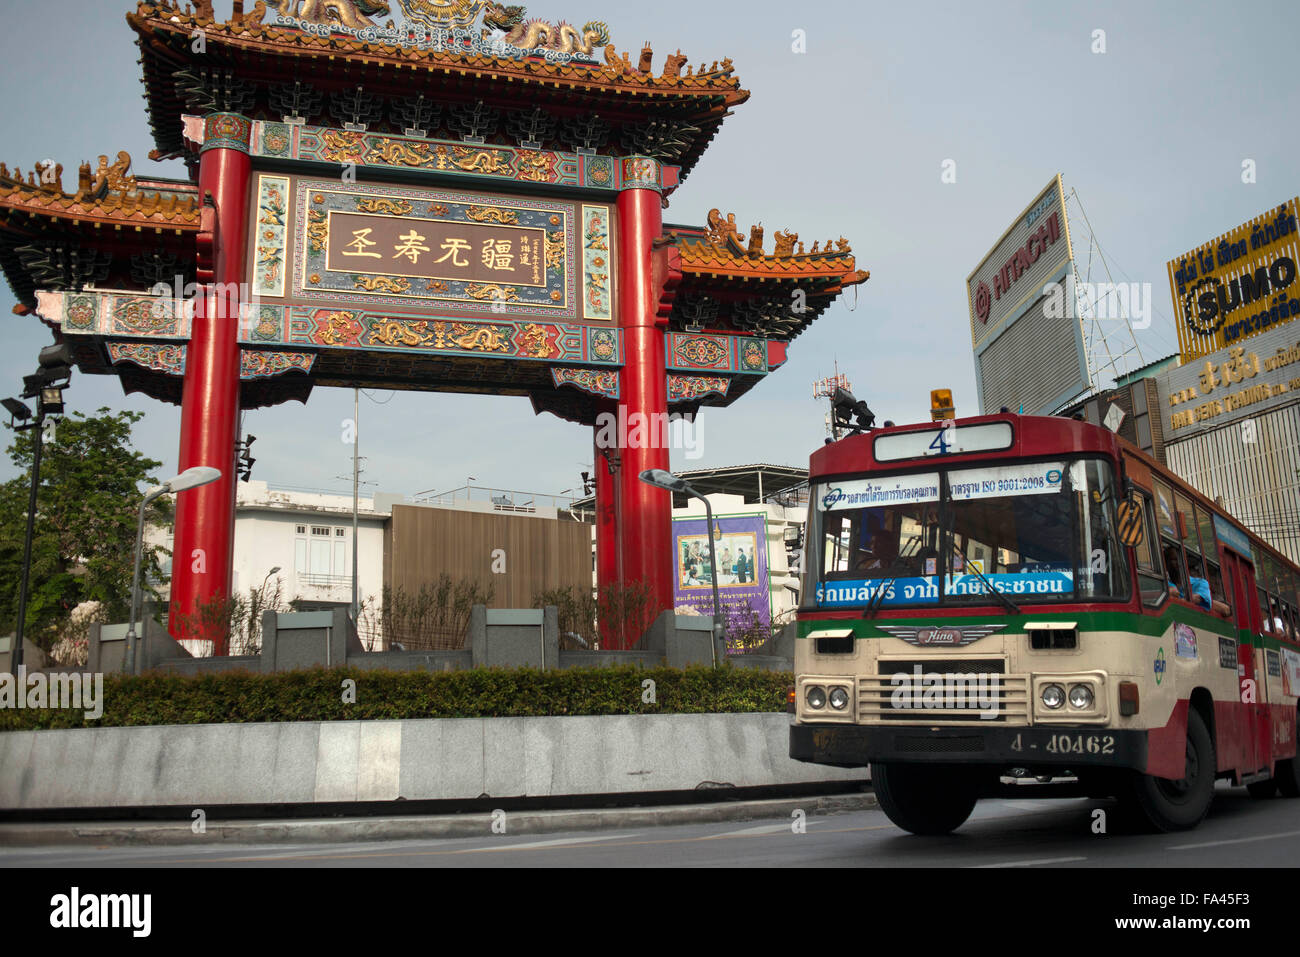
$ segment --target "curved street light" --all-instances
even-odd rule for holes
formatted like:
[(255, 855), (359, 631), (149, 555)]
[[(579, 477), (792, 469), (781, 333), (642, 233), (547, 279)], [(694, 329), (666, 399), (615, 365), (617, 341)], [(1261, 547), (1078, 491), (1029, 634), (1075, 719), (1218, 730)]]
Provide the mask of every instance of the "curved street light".
[(723, 642), (724, 625), (721, 613), (718, 583), (718, 569), (714, 536), (711, 531), (714, 524), (710, 504), (705, 496), (696, 491), (686, 480), (667, 471), (658, 469), (649, 469), (640, 472), (638, 477), (641, 481), (658, 488), (687, 495), (698, 499), (703, 502), (706, 510), (706, 537), (708, 542), (710, 557), (710, 573), (713, 597), (713, 620), (712, 625), (714, 665), (725, 659), (725, 646)]
[(140, 571), (146, 507), (156, 499), (166, 494), (171, 494), (211, 483), (222, 477), (222, 472), (214, 467), (195, 466), (166, 481), (160, 486), (147, 492), (139, 508), (138, 529), (135, 547), (129, 626), (126, 641), (124, 668), (127, 674), (134, 674), (136, 662), (136, 623), (140, 598)]

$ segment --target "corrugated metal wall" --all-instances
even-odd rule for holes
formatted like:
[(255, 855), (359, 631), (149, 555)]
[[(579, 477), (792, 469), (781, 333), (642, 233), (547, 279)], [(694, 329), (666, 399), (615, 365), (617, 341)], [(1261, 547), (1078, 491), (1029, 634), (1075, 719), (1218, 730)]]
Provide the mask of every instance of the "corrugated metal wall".
[(1221, 496), (1224, 506), (1237, 518), (1295, 562), (1300, 562), (1300, 402), (1165, 446), (1165, 456), (1169, 467), (1211, 499)]
[[(386, 583), (414, 595), (425, 583), (435, 583), (444, 571), (455, 580), (472, 580), (495, 591), (491, 608), (529, 608), (537, 592), (570, 585), (589, 590), (593, 587), (591, 526), (580, 522), (495, 513), (395, 505), (385, 550)], [(493, 551), (503, 549), (504, 575), (493, 572)]]
[(1027, 414), (1044, 414), (1051, 411), (1051, 405), (1071, 383), (1084, 387), (1076, 346), (1079, 319), (1073, 318), (1057, 318), (1043, 315), (1046, 300), (1038, 302), (1022, 317), (1006, 329), (992, 345), (979, 355), (983, 374), (982, 411), (987, 414), (996, 413), (1002, 405), (1016, 413), (1022, 403)]

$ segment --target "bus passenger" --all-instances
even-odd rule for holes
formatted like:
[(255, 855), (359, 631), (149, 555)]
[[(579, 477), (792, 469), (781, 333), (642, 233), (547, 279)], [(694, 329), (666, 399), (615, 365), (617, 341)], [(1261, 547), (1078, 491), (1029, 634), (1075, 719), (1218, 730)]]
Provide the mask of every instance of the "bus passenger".
[[(1229, 605), (1212, 597), (1208, 579), (1189, 575), (1189, 581), (1192, 603), (1223, 616), (1229, 615), (1231, 610)], [(1185, 591), (1171, 579), (1179, 576), (1181, 569), (1177, 547), (1168, 544), (1164, 550), (1165, 559), (1170, 578), (1167, 583), (1170, 595), (1183, 599)]]

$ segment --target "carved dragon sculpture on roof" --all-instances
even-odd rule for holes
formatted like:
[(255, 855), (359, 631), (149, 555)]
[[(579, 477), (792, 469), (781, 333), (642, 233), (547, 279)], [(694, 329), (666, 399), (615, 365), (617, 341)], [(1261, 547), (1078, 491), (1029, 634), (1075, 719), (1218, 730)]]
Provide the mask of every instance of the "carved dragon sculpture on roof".
[(323, 24), (335, 22), (354, 31), (378, 26), (370, 16), (385, 16), (391, 12), (388, 0), (279, 0), (278, 14), (283, 17), (294, 17), (310, 23)]
[(505, 32), (504, 42), (523, 49), (547, 49), (565, 53), (591, 55), (596, 48), (608, 45), (610, 41), (608, 25), (600, 21), (588, 21), (580, 30), (563, 21), (553, 25), (539, 19), (524, 20), (525, 7), (489, 2), (486, 7), (483, 22), (485, 27)]

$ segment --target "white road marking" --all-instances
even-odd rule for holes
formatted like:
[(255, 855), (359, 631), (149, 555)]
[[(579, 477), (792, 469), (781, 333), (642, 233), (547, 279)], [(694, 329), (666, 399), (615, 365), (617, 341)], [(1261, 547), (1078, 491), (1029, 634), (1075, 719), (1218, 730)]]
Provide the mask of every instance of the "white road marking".
[(1282, 833), (1244, 838), (1223, 840), (1172, 846), (1168, 849), (1175, 850), (1195, 849), (1227, 845), (1272, 840), (1300, 835), (1300, 829)]
[(509, 845), (495, 845), (477, 848), (470, 848), (457, 851), (454, 853), (472, 853), (488, 851), (529, 850), (527, 849), (554, 847), (584, 843), (589, 843), (630, 838), (641, 836), (637, 833), (617, 833), (586, 837), (561, 838), (552, 840)]
[(1017, 799), (1012, 801), (1005, 800), (1001, 802), (1004, 807), (1010, 808), (1016, 810), (1034, 810), (1054, 808), (1059, 808), (1063, 805), (1061, 799)]
[(975, 865), (975, 869), (989, 869), (1019, 867), (1026, 867), (1051, 864), (1077, 862), (1086, 860), (1086, 857), (1066, 857), (1061, 858), (1026, 860), (993, 864)]
[[(777, 833), (791, 830), (791, 822), (761, 825), (714, 835), (710, 835), (702, 839), (713, 840), (723, 838), (771, 833)], [(805, 825), (815, 822), (804, 820)]]

